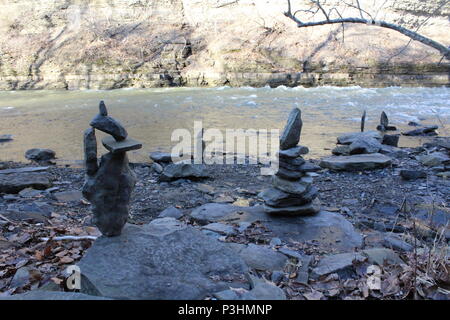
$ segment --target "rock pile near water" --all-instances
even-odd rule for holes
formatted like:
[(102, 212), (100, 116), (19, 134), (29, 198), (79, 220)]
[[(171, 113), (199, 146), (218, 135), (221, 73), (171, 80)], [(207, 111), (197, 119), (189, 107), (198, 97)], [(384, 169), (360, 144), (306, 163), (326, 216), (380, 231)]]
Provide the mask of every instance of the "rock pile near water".
[(301, 112), (297, 107), (291, 111), (285, 128), (280, 139), (279, 164), (279, 168), (275, 176), (272, 177), (272, 183), (273, 187), (264, 191), (261, 195), (265, 203), (265, 210), (267, 213), (281, 215), (307, 215), (314, 214), (320, 211), (320, 204), (317, 199), (318, 190), (312, 186), (313, 178), (307, 175), (308, 169), (304, 167), (306, 163), (302, 156), (309, 152), (308, 148), (303, 146), (298, 146), (302, 127)]

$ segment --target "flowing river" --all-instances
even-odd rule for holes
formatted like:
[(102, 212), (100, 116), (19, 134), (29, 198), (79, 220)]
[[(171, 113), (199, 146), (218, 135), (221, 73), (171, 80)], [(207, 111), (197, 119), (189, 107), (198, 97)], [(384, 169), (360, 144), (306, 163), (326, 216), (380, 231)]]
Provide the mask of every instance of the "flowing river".
[[(128, 129), (129, 136), (142, 142), (143, 149), (129, 153), (132, 161), (147, 162), (149, 151), (170, 151), (175, 142), (171, 142), (171, 135), (174, 129), (184, 128), (193, 132), (194, 121), (202, 121), (204, 129), (217, 128), (225, 133), (225, 129), (282, 129), (292, 107), (299, 107), (302, 111), (303, 126), (301, 144), (310, 147), (310, 158), (329, 155), (338, 135), (346, 132), (359, 131), (361, 114), (367, 109), (366, 130), (374, 130), (379, 121), (380, 113), (385, 110), (391, 123), (403, 131), (413, 129), (407, 125), (410, 120), (424, 124), (437, 124), (441, 135), (450, 135), (450, 88), (401, 88), (397, 87), (381, 88), (339, 87), (293, 88), (280, 87), (276, 88), (237, 88), (222, 87), (218, 88), (169, 88), (147, 89), (124, 89), (108, 91), (22, 91), (0, 92), (0, 134), (13, 134), (13, 141), (0, 144), (0, 160), (25, 161), (24, 152), (31, 148), (49, 148), (55, 150), (61, 162), (83, 159), (82, 142), (83, 132), (89, 125), (90, 120), (97, 114), (99, 101), (104, 100), (111, 116), (120, 121)], [(415, 146), (424, 142), (427, 138), (411, 138), (401, 137), (400, 146)], [(107, 152), (103, 147), (99, 147), (99, 153)]]

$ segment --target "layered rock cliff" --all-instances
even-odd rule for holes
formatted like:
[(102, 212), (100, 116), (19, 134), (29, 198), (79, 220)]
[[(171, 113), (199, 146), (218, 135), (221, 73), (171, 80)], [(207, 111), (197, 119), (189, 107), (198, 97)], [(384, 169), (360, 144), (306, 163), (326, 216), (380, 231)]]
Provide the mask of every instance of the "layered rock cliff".
[[(449, 85), (449, 63), (435, 50), (391, 30), (365, 25), (346, 25), (343, 32), (341, 25), (329, 25), (300, 29), (282, 14), (286, 9), (286, 0), (40, 0), (0, 0), (0, 90), (35, 89), (105, 89), (127, 87), (184, 86), (214, 86), (339, 85), (385, 86), (390, 85)], [(450, 5), (441, 5), (443, 1), (399, 0), (376, 1), (372, 0), (360, 0), (363, 6), (382, 19), (408, 27), (444, 44), (450, 44), (448, 38)], [(297, 8), (308, 8), (307, 0), (291, 0)], [(339, 4), (340, 0), (329, 0), (330, 5)], [(356, 15), (351, 11), (345, 10), (348, 15)]]

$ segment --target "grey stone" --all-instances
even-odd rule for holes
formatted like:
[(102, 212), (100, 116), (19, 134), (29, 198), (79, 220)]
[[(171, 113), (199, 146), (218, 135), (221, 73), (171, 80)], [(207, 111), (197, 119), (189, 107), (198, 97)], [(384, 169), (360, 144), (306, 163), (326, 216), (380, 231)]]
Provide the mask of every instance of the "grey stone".
[(430, 167), (434, 167), (442, 165), (449, 164), (450, 160), (449, 156), (443, 153), (439, 152), (436, 152), (418, 157), (419, 162), (426, 166)]
[(106, 106), (100, 103), (99, 109), (100, 113), (90, 122), (90, 126), (94, 128), (109, 134), (113, 136), (116, 141), (121, 141), (127, 138), (128, 134), (125, 128), (116, 120), (104, 114), (105, 114)]
[(366, 110), (364, 110), (363, 115), (362, 113), (360, 128), (361, 132), (364, 132), (365, 127), (366, 115)]
[(30, 280), (30, 271), (28, 267), (22, 267), (18, 269), (17, 270), (13, 277), (9, 286), (11, 288), (19, 288), (23, 287), (28, 284), (29, 284)]
[(173, 206), (170, 206), (161, 212), (158, 217), (161, 218), (169, 217), (177, 219), (180, 219), (183, 215), (183, 213), (177, 208)]
[(408, 180), (414, 180), (427, 177), (427, 173), (425, 171), (417, 170), (401, 170), (400, 173), (400, 175), (403, 179)]
[(47, 149), (37, 148), (33, 148), (35, 149), (30, 149), (26, 151), (25, 156), (27, 159), (35, 161), (46, 161), (54, 159), (56, 154), (53, 150)]
[(212, 231), (218, 233), (218, 234), (227, 236), (234, 235), (236, 234), (236, 230), (231, 226), (226, 224), (220, 223), (211, 223), (202, 227), (202, 229)]
[(191, 212), (190, 216), (195, 220), (201, 223), (205, 224), (209, 222), (213, 222), (222, 221), (226, 220), (227, 216), (229, 216), (234, 213), (240, 210), (241, 207), (234, 206), (229, 204), (213, 203), (208, 203), (196, 208)]
[(340, 253), (342, 254), (331, 255), (323, 257), (312, 271), (314, 275), (320, 277), (332, 273), (338, 272), (344, 269), (352, 267), (354, 262), (362, 262), (366, 260), (366, 257), (359, 253)]
[(172, 163), (172, 157), (171, 153), (157, 152), (151, 152), (150, 154), (150, 158), (155, 162), (161, 163), (159, 162), (166, 163)]
[[(228, 289), (231, 283), (220, 281), (232, 277), (239, 279), (244, 279), (247, 267), (241, 258), (230, 248), (225, 244), (212, 239), (193, 227), (184, 225), (171, 218), (165, 218), (155, 220), (145, 226), (126, 225), (120, 236), (111, 238), (101, 237), (97, 239), (78, 264), (83, 274), (95, 287), (102, 296), (114, 298), (141, 299), (184, 300), (203, 299), (208, 295)], [(83, 282), (81, 292), (84, 293)]]
[(166, 166), (161, 174), (159, 178), (160, 181), (170, 181), (183, 178), (192, 179), (200, 179), (209, 177), (209, 176), (204, 165), (198, 164), (178, 163), (174, 163)]
[(297, 194), (301, 195), (305, 193), (312, 182), (312, 179), (308, 177), (304, 177), (297, 181), (293, 181), (282, 179), (276, 176), (272, 176), (272, 185), (276, 188), (285, 192), (293, 194)]
[(306, 162), (300, 167), (300, 171), (305, 172), (314, 172), (322, 170), (322, 168), (321, 167), (310, 162)]
[(349, 145), (355, 141), (360, 140), (375, 139), (381, 142), (382, 138), (382, 137), (380, 133), (376, 131), (368, 131), (366, 132), (347, 133), (342, 135), (337, 138), (337, 142), (338, 144)]
[(271, 275), (271, 280), (272, 282), (277, 283), (281, 282), (284, 278), (284, 272), (280, 271), (273, 271)]
[(367, 154), (376, 153), (380, 150), (381, 146), (381, 144), (378, 140), (374, 139), (359, 139), (361, 140), (356, 140), (349, 145), (349, 152), (351, 155), (358, 154)]
[(286, 169), (280, 166), (276, 174), (278, 177), (289, 180), (297, 180), (303, 177), (304, 175), (302, 172), (298, 171), (294, 171)]
[(117, 153), (121, 153), (129, 151), (141, 149), (143, 144), (131, 138), (127, 138), (123, 140), (117, 141), (112, 137), (109, 136), (102, 139), (102, 143), (104, 147), (112, 153), (114, 154)]
[(408, 252), (412, 252), (413, 250), (413, 246), (404, 241), (397, 236), (389, 233), (387, 233), (384, 238), (384, 246), (395, 249), (401, 251)]
[(273, 207), (265, 205), (264, 209), (266, 213), (274, 215), (298, 216), (312, 215), (320, 211), (320, 201), (317, 199), (315, 199), (311, 202), (300, 206), (280, 207)]
[(49, 177), (46, 173), (14, 173), (12, 174), (4, 174), (0, 175), (0, 193), (17, 193), (24, 189), (28, 188), (32, 188), (40, 190), (44, 190), (52, 186)]
[(282, 243), (281, 239), (274, 237), (276, 238), (273, 238), (271, 239), (269, 244), (272, 246), (277, 246), (282, 244)]
[(389, 166), (392, 162), (391, 158), (388, 157), (379, 153), (372, 154), (363, 154), (347, 156), (336, 156), (324, 158), (320, 163), (320, 167), (326, 168), (337, 171), (357, 171), (379, 169)]
[(303, 257), (303, 255), (297, 251), (283, 247), (282, 247), (278, 249), (279, 252), (289, 257), (294, 258), (298, 260), (301, 260)]
[(0, 137), (0, 143), (7, 142), (13, 140), (13, 138), (11, 134), (1, 134)]
[(278, 152), (279, 158), (296, 158), (302, 155), (305, 155), (309, 153), (309, 151), (308, 147), (304, 146), (296, 146), (285, 150), (281, 150)]
[(254, 269), (261, 270), (270, 271), (279, 270), (283, 270), (284, 267), (288, 260), (286, 256), (271, 249), (260, 245), (250, 244), (247, 247), (239, 249), (238, 252), (241, 257), (246, 263), (249, 267)]
[(49, 291), (33, 290), (35, 291), (30, 291), (22, 294), (18, 294), (5, 297), (0, 297), (0, 300), (110, 300), (110, 299), (102, 297), (83, 294), (82, 293), (70, 292)]
[(387, 116), (385, 112), (383, 111), (382, 111), (380, 119), (380, 125), (384, 127), (385, 128), (387, 128), (389, 124), (389, 121)]
[(394, 135), (385, 134), (383, 137), (382, 144), (389, 145), (389, 146), (398, 147), (398, 144), (400, 136), (399, 134), (392, 134)]
[(240, 300), (240, 298), (236, 292), (232, 290), (228, 289), (229, 290), (225, 290), (218, 292), (214, 293), (213, 296), (219, 300)]
[(89, 127), (84, 133), (84, 151), (85, 163), (86, 171), (88, 175), (93, 175), (97, 172), (98, 168), (97, 149), (97, 142), (95, 134), (95, 129)]
[(349, 155), (350, 153), (350, 146), (348, 145), (338, 145), (332, 150), (332, 154), (337, 156), (344, 155)]
[(57, 192), (53, 193), (53, 197), (59, 202), (80, 202), (83, 197), (82, 192), (77, 190), (70, 190), (72, 191)]
[(284, 168), (288, 170), (297, 171), (301, 171), (302, 166), (305, 162), (305, 160), (299, 157), (297, 158), (283, 158), (279, 159), (279, 166), (280, 168)]
[(24, 198), (32, 198), (38, 196), (42, 194), (42, 191), (33, 189), (34, 188), (26, 188), (19, 192), (19, 195)]
[(314, 187), (310, 187), (305, 193), (301, 195), (297, 195), (286, 193), (278, 189), (274, 188), (270, 188), (265, 190), (261, 193), (261, 197), (267, 205), (274, 207), (285, 207), (303, 205), (312, 201), (316, 198), (318, 194), (318, 190)]
[(393, 251), (389, 249), (383, 248), (372, 248), (364, 250), (362, 252), (368, 259), (367, 258), (368, 263), (383, 266), (386, 261), (389, 264), (399, 264), (403, 263), (403, 262), (397, 254)]
[(301, 131), (302, 127), (301, 112), (299, 108), (294, 108), (290, 113), (288, 118), (287, 123), (280, 138), (280, 150), (286, 150), (291, 148), (296, 147), (300, 140)]
[(163, 166), (158, 163), (154, 162), (153, 164), (152, 162), (151, 168), (157, 173), (162, 173), (164, 169)]
[(406, 132), (402, 132), (403, 135), (408, 136), (422, 136), (437, 135), (437, 133), (435, 132), (438, 128), (439, 127), (435, 125), (433, 126), (429, 126), (412, 130)]
[(46, 166), (44, 167), (27, 167), (10, 169), (6, 169), (0, 170), (0, 174), (4, 174), (21, 173), (38, 172), (45, 171), (50, 167)]
[(41, 223), (48, 224), (48, 217), (44, 214), (39, 212), (27, 211), (18, 211), (12, 210), (14, 211), (7, 211), (2, 213), (5, 217), (11, 220), (18, 221), (31, 221), (35, 223)]
[(136, 182), (136, 178), (128, 163), (128, 156), (124, 153), (115, 154), (109, 153), (102, 156), (100, 166), (95, 175), (88, 175), (82, 191), (84, 197), (90, 201), (92, 205), (92, 210), (94, 215), (93, 222), (99, 229), (103, 235), (111, 236), (115, 236), (119, 235), (128, 218), (129, 212), (129, 202)]
[(309, 268), (313, 260), (313, 256), (306, 255), (302, 257), (299, 260), (300, 265), (297, 271), (297, 273), (296, 282), (302, 284), (307, 285), (309, 281)]
[(286, 300), (286, 296), (283, 290), (280, 288), (274, 285), (267, 282), (259, 282), (250, 292), (249, 290), (249, 295), (254, 297), (256, 301), (257, 300)]

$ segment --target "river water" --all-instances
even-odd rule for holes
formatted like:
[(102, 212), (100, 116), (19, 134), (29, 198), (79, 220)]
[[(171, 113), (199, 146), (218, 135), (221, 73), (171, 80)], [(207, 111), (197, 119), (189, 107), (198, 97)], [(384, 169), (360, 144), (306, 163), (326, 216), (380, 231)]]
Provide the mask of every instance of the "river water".
[[(392, 124), (403, 130), (412, 129), (406, 125), (410, 121), (439, 125), (441, 135), (450, 135), (450, 88), (362, 88), (358, 87), (274, 88), (236, 88), (222, 87), (217, 88), (172, 88), (150, 89), (124, 89), (108, 91), (22, 91), (0, 92), (0, 134), (13, 134), (14, 141), (0, 144), (0, 160), (24, 161), (24, 152), (31, 148), (49, 148), (55, 150), (59, 159), (69, 161), (82, 159), (82, 136), (90, 121), (97, 113), (99, 100), (104, 100), (111, 116), (119, 120), (127, 129), (130, 137), (143, 142), (143, 149), (130, 153), (131, 160), (142, 162), (148, 161), (148, 153), (152, 151), (169, 151), (175, 143), (171, 142), (172, 130), (179, 128), (185, 128), (193, 132), (194, 121), (203, 121), (203, 128), (234, 129), (282, 129), (292, 107), (298, 107), (302, 110), (303, 126), (301, 144), (310, 147), (309, 157), (313, 158), (330, 154), (338, 135), (346, 132), (359, 131), (361, 114), (367, 109), (366, 130), (375, 128), (384, 109)], [(414, 146), (425, 142), (424, 138), (401, 138), (401, 146)]]

